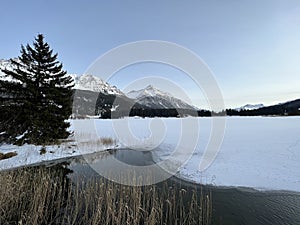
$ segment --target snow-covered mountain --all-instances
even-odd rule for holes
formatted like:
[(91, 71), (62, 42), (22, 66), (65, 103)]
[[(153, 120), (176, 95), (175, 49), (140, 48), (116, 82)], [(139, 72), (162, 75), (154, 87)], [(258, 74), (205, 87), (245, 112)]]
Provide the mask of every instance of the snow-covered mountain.
[(79, 76), (74, 76), (75, 78), (75, 85), (74, 89), (84, 90), (96, 92), (100, 92), (105, 94), (120, 95), (124, 95), (124, 93), (120, 91), (117, 87), (111, 85), (104, 81), (100, 78), (92, 75), (86, 74)]
[[(95, 115), (95, 112), (102, 114), (111, 110), (115, 107), (119, 107), (121, 103), (121, 105), (131, 105), (129, 104), (123, 103), (127, 98), (123, 92), (116, 87), (111, 85), (100, 78), (92, 75), (85, 74), (80, 76), (72, 75), (74, 77), (75, 83), (74, 89), (77, 89), (74, 95), (73, 106), (73, 113), (75, 108), (76, 114), (85, 115)], [(116, 97), (119, 99), (119, 103), (114, 104)]]
[(235, 110), (239, 111), (244, 110), (253, 110), (265, 107), (264, 104), (247, 104), (243, 106), (235, 109)]
[(151, 85), (150, 85), (145, 88), (140, 90), (134, 90), (127, 93), (126, 95), (130, 98), (137, 100), (137, 102), (141, 104), (151, 108), (162, 109), (176, 108), (197, 110), (197, 108), (179, 99), (174, 97), (170, 94), (166, 92), (164, 92), (156, 88)]
[(13, 79), (10, 77), (5, 76), (5, 75), (2, 71), (2, 69), (11, 69), (12, 67), (11, 62), (10, 64), (10, 60), (8, 60), (0, 59), (0, 79), (3, 80), (11, 81)]
[[(0, 69), (4, 69), (5, 67), (10, 66), (10, 61), (8, 60), (0, 59)], [(1, 70), (0, 72), (2, 73)]]
[(140, 99), (140, 98), (152, 96), (153, 97), (158, 95), (163, 96), (167, 96), (172, 97), (169, 93), (160, 91), (160, 90), (156, 88), (151, 85), (148, 85), (146, 88), (139, 90), (136, 91), (134, 90), (131, 91), (126, 94), (129, 98), (136, 99)]

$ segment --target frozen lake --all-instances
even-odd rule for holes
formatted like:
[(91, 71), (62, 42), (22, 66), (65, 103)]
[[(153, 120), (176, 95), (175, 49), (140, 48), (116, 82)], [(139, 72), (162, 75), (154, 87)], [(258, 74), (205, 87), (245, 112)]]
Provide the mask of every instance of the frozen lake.
[[(151, 150), (155, 161), (160, 161), (169, 158), (176, 146), (182, 134), (181, 124), (185, 120), (191, 120), (199, 125), (199, 132), (197, 144), (191, 157), (179, 170), (178, 175), (182, 178), (204, 184), (213, 184), (219, 186), (235, 186), (250, 187), (262, 190), (281, 190), (300, 191), (300, 117), (226, 117), (226, 127), (222, 144), (215, 159), (207, 169), (203, 171), (199, 171), (199, 164), (202, 158), (210, 136), (211, 124), (211, 118), (185, 118), (181, 119), (175, 118), (131, 118), (118, 120), (76, 120), (76, 127), (77, 131), (81, 126), (82, 132), (91, 131), (88, 127), (95, 126), (99, 137), (110, 137), (114, 139), (124, 139), (120, 142), (120, 146), (128, 148), (145, 149)], [(180, 161), (182, 155), (178, 154), (170, 159), (174, 162)], [(158, 137), (152, 138), (156, 133), (164, 133), (160, 141), (156, 144)], [(129, 136), (121, 136), (128, 131), (126, 125), (134, 137), (133, 139)], [(184, 132), (194, 132), (185, 130)]]

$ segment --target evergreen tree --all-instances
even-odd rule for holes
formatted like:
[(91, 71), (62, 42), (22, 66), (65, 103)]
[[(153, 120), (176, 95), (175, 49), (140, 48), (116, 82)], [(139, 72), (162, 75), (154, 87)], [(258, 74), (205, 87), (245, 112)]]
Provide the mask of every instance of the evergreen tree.
[(69, 133), (67, 130), (69, 123), (65, 121), (70, 115), (72, 111), (72, 95), (73, 79), (63, 70), (62, 65), (57, 59), (57, 53), (53, 55), (53, 51), (45, 41), (43, 35), (39, 34), (35, 39), (32, 47), (28, 43), (25, 47), (21, 46), (20, 56), (16, 59), (10, 59), (12, 67), (1, 70), (13, 81), (0, 81), (0, 111), (1, 115), (0, 124), (0, 142), (7, 142), (21, 144), (27, 143), (42, 144), (46, 144), (68, 137)]

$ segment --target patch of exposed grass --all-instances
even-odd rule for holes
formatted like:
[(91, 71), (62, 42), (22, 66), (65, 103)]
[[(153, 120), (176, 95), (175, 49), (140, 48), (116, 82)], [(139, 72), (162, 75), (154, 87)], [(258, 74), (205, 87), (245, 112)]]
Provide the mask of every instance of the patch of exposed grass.
[(115, 144), (115, 141), (111, 138), (100, 138), (100, 141), (102, 144), (107, 146)]
[(4, 159), (5, 154), (0, 152), (0, 160)]
[(83, 133), (78, 133), (74, 136), (76, 136), (75, 141), (76, 139), (76, 144), (83, 152), (87, 149), (89, 151), (91, 151), (93, 148), (93, 151), (99, 151), (99, 149), (102, 150), (108, 147), (115, 146), (117, 141), (110, 137), (99, 137), (95, 134)]
[(15, 152), (1, 153), (0, 151), (0, 160), (8, 159), (9, 158), (13, 157), (17, 155), (17, 153)]

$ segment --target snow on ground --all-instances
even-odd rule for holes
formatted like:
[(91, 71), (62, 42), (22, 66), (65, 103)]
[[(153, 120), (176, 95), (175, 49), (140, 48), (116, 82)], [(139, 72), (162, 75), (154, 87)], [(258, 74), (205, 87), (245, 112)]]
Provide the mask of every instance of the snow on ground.
[(0, 160), (0, 170), (9, 169), (27, 165), (30, 165), (42, 162), (65, 158), (102, 151), (104, 151), (107, 149), (118, 148), (118, 145), (112, 139), (113, 143), (103, 144), (101, 138), (93, 138), (87, 135), (82, 135), (76, 138), (76, 142), (73, 138), (65, 142), (60, 145), (52, 145), (44, 146), (46, 150), (45, 154), (40, 153), (43, 146), (27, 145), (18, 146), (6, 144), (0, 145), (0, 153), (16, 152), (17, 156), (3, 160)]
[[(191, 158), (180, 169), (177, 175), (185, 179), (205, 184), (213, 184), (219, 186), (242, 186), (265, 190), (283, 190), (300, 191), (300, 136), (299, 132), (300, 117), (226, 117), (227, 122), (223, 142), (216, 158), (206, 170), (199, 172), (199, 164), (201, 160), (210, 136), (211, 118), (163, 118), (144, 119), (136, 118), (113, 120), (99, 120), (89, 119), (72, 121), (71, 129), (75, 130), (75, 142), (66, 143), (60, 147), (56, 146), (48, 146), (46, 154), (40, 155), (41, 146), (26, 145), (21, 147), (9, 145), (0, 145), (0, 152), (18, 151), (18, 156), (0, 161), (0, 169), (10, 168), (32, 163), (93, 152), (102, 151), (108, 148), (117, 148), (128, 147), (137, 149), (152, 150), (155, 161), (160, 161), (167, 158), (172, 159), (174, 163), (180, 162), (184, 152), (171, 157), (170, 156), (179, 142), (182, 130), (181, 125), (184, 120), (191, 120), (199, 125), (200, 131), (197, 144)], [(119, 141), (108, 146), (99, 145), (99, 138), (109, 138)], [(195, 135), (195, 130), (183, 130), (190, 136)]]
[(72, 146), (70, 146), (70, 148), (66, 145), (59, 146), (55, 145), (51, 146), (45, 146), (47, 152), (46, 153), (41, 155), (40, 152), (43, 146), (27, 145), (19, 146), (4, 144), (0, 146), (0, 153), (16, 152), (17, 154), (18, 155), (11, 158), (3, 160), (0, 161), (0, 170), (13, 168), (38, 163), (43, 161), (47, 161), (62, 158), (69, 157), (73, 155), (76, 155), (76, 149)]

